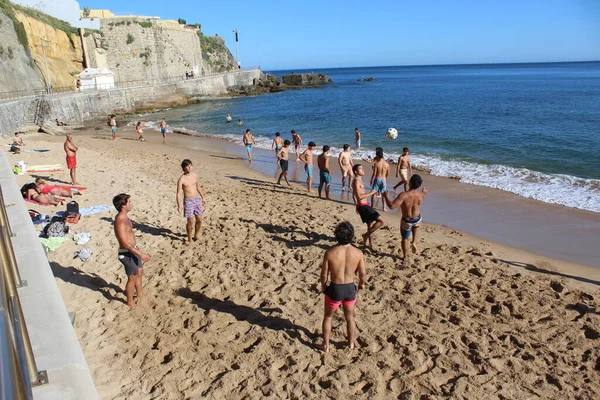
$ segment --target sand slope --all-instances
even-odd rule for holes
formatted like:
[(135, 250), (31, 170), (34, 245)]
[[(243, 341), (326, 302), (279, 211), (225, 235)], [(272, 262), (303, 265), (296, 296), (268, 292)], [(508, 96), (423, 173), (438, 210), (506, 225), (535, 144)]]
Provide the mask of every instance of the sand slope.
[[(242, 166), (242, 162), (199, 152), (125, 140), (114, 143), (101, 138), (75, 138), (80, 148), (79, 181), (90, 188), (79, 200), (81, 207), (109, 203), (118, 192), (131, 193), (134, 204), (133, 219), (139, 246), (153, 257), (145, 269), (146, 303), (130, 312), (124, 303), (125, 274), (116, 258), (117, 244), (112, 231), (113, 211), (84, 218), (74, 229), (78, 232), (91, 232), (94, 257), (84, 264), (72, 255), (79, 246), (70, 241), (48, 256), (68, 310), (77, 312), (75, 327), (102, 399), (286, 398), (340, 398), (409, 399), (466, 398), (495, 399), (565, 398), (600, 399), (600, 281), (581, 290), (560, 276), (531, 272), (533, 265), (507, 265), (484, 244), (472, 246), (451, 229), (424, 225), (420, 257), (400, 268), (399, 226), (390, 223), (376, 235), (378, 252), (366, 251), (368, 282), (357, 303), (358, 349), (350, 354), (345, 348), (345, 328), (341, 311), (335, 318), (331, 354), (323, 355), (313, 348), (319, 340), (323, 298), (318, 292), (319, 267), (324, 250), (333, 244), (332, 229), (340, 220), (350, 220), (360, 234), (365, 230), (353, 208), (342, 203), (319, 201), (298, 186), (286, 189)], [(200, 241), (189, 248), (184, 243), (184, 219), (176, 215), (175, 186), (183, 156), (191, 158), (207, 193), (208, 205)], [(52, 148), (50, 153), (12, 156), (16, 159), (35, 159), (37, 164), (64, 161), (59, 138), (27, 138), (30, 146)], [(49, 175), (52, 179), (67, 180), (67, 172)], [(552, 271), (552, 265), (537, 263), (541, 271)]]

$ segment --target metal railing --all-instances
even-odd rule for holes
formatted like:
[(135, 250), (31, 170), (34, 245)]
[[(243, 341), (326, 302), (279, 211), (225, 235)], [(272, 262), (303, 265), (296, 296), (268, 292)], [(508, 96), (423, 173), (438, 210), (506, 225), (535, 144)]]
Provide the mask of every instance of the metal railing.
[(213, 72), (204, 74), (200, 74), (191, 78), (179, 75), (158, 79), (151, 79), (124, 81), (118, 81), (110, 84), (86, 85), (82, 85), (78, 90), (75, 84), (67, 86), (53, 87), (49, 90), (44, 88), (40, 89), (25, 90), (4, 92), (0, 92), (0, 101), (13, 100), (30, 97), (35, 97), (59, 95), (67, 93), (71, 94), (80, 92), (85, 93), (89, 93), (95, 91), (133, 87), (156, 86), (154, 85), (177, 83), (187, 81), (192, 81), (204, 78), (239, 72), (243, 72), (261, 67), (251, 67), (253, 68), (237, 69), (225, 72)]
[(33, 398), (32, 387), (48, 383), (46, 371), (39, 371), (35, 361), (17, 290), (18, 285), (23, 286), (27, 283), (21, 280), (18, 269), (11, 240), (11, 231), (1, 187), (0, 188), (0, 314), (0, 400), (11, 399), (21, 400)]

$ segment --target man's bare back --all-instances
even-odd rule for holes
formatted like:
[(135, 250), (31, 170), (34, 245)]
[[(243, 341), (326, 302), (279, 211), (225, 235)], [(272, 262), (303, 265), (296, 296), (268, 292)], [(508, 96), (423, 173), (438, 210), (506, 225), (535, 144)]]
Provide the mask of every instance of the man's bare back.
[[(340, 284), (353, 283), (355, 275), (362, 263), (364, 268), (363, 252), (351, 245), (339, 245), (332, 248), (326, 252), (324, 262), (328, 262), (328, 267), (330, 274), (330, 282), (336, 284)], [(361, 285), (358, 289), (362, 289)]]
[(329, 157), (325, 154), (323, 153), (319, 155), (317, 159), (317, 163), (320, 170), (325, 170), (329, 171)]
[(374, 178), (380, 178), (378, 179), (385, 178), (389, 175), (389, 168), (390, 168), (389, 164), (384, 158), (381, 159), (374, 163), (373, 168), (374, 173), (373, 174)]

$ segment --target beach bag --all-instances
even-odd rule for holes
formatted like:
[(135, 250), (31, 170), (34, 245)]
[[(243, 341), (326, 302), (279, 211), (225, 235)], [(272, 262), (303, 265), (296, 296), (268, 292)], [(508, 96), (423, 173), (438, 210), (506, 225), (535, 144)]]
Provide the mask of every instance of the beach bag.
[(31, 218), (33, 222), (38, 221), (42, 219), (42, 214), (34, 210), (29, 209), (28, 211), (29, 213), (30, 218)]
[(54, 216), (51, 220), (44, 228), (43, 231), (44, 235), (49, 238), (52, 237), (64, 237), (67, 232), (68, 232), (69, 228), (65, 226), (64, 219), (58, 216)]
[(68, 203), (67, 204), (66, 212), (68, 216), (73, 215), (79, 215), (79, 206), (77, 202), (76, 201), (72, 201)]

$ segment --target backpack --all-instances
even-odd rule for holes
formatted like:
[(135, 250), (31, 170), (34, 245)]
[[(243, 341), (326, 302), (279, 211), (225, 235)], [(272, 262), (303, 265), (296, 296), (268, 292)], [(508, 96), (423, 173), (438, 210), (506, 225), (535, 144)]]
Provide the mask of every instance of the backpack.
[(75, 201), (70, 201), (66, 206), (66, 212), (67, 216), (72, 215), (78, 215), (79, 213), (79, 206), (77, 202)]
[(48, 224), (44, 227), (43, 232), (46, 237), (64, 237), (67, 232), (68, 232), (69, 228), (65, 226), (64, 219), (58, 216), (54, 216)]

